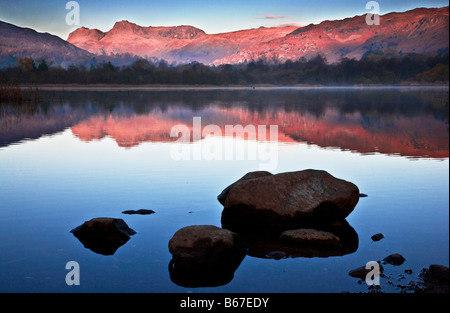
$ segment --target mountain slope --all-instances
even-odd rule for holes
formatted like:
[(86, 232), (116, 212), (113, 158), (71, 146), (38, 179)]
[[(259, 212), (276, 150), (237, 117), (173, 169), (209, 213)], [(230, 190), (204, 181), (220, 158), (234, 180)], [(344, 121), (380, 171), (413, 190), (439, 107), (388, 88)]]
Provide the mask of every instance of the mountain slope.
[(5, 22), (0, 21), (0, 66), (15, 65), (7, 63), (15, 63), (17, 58), (30, 57), (34, 59), (44, 58), (49, 62), (55, 65), (67, 66), (73, 63), (77, 64), (89, 61), (96, 56), (75, 46), (56, 36), (46, 33), (39, 33), (32, 29), (19, 27)]
[(289, 59), (293, 60), (303, 57), (307, 57), (322, 53), (329, 62), (335, 62), (345, 57), (359, 59), (374, 51), (395, 51), (403, 53), (435, 53), (440, 50), (448, 50), (449, 44), (449, 7), (435, 9), (416, 9), (401, 13), (390, 13), (380, 17), (380, 25), (366, 25), (365, 15), (334, 21), (325, 21), (317, 25), (312, 24), (298, 29), (283, 37), (243, 49), (234, 54), (215, 62), (215, 64), (230, 63), (238, 63), (262, 57), (270, 59), (276, 58), (282, 61)]
[(449, 7), (433, 9), (420, 8), (400, 13), (390, 13), (380, 17), (380, 25), (366, 25), (365, 15), (333, 21), (325, 21), (317, 25), (313, 24), (300, 28), (292, 26), (285, 27), (259, 28), (219, 34), (206, 34), (203, 30), (190, 26), (164, 27), (143, 27), (127, 21), (117, 22), (109, 32), (102, 32), (96, 29), (80, 28), (69, 34), (68, 42), (95, 54), (128, 53), (148, 58), (166, 59), (167, 61), (186, 62), (196, 61), (207, 64), (239, 63), (261, 58), (285, 60), (295, 60), (301, 57), (309, 57), (320, 53), (326, 56), (329, 62), (335, 62), (345, 57), (359, 59), (375, 51), (394, 51), (398, 53), (435, 53), (439, 51), (448, 51), (449, 41)]

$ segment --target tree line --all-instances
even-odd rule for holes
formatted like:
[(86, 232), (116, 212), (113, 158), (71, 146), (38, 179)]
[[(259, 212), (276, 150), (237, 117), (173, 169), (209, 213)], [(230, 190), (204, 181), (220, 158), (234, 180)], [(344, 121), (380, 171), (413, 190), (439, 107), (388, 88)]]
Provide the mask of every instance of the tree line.
[(285, 86), (303, 84), (324, 84), (331, 85), (354, 84), (397, 84), (411, 82), (428, 83), (449, 82), (449, 56), (448, 52), (443, 55), (429, 56), (414, 54), (392, 57), (374, 54), (361, 60), (343, 59), (338, 63), (329, 64), (324, 56), (320, 54), (310, 59), (302, 58), (280, 62), (273, 60), (261, 59), (239, 64), (227, 64), (216, 66), (210, 66), (195, 62), (187, 64), (170, 64), (163, 60), (151, 61), (144, 59), (137, 59), (132, 64), (124, 66), (117, 66), (110, 62), (103, 62), (92, 65), (88, 68), (82, 65), (72, 65), (66, 68), (52, 66), (44, 59), (21, 58), (15, 67), (4, 68), (0, 70), (0, 83), (7, 84), (123, 84), (136, 85), (151, 84), (174, 85), (242, 85), (246, 86), (266, 84)]

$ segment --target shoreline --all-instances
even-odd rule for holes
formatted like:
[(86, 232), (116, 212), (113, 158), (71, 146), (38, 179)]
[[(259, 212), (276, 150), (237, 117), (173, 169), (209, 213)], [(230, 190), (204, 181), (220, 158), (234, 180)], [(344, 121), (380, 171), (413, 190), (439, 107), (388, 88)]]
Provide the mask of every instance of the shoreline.
[(385, 84), (365, 84), (343, 85), (330, 85), (308, 84), (300, 84), (283, 86), (270, 84), (248, 85), (178, 85), (156, 84), (145, 84), (141, 85), (123, 84), (18, 84), (16, 86), (22, 89), (34, 88), (42, 90), (66, 90), (70, 91), (83, 90), (101, 91), (110, 90), (147, 90), (151, 91), (187, 90), (279, 90), (283, 89), (292, 90), (321, 89), (389, 89), (414, 88), (449, 89), (449, 84), (427, 84), (409, 83), (407, 84), (397, 84), (393, 85)]

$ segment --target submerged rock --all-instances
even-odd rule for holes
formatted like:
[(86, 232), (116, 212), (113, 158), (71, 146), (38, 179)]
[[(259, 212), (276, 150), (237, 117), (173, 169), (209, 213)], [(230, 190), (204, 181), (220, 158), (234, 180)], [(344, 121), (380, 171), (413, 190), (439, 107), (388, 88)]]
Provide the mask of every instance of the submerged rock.
[(218, 199), (224, 206), (222, 214), (222, 227), (238, 232), (258, 230), (265, 232), (271, 230), (284, 230), (302, 228), (315, 224), (330, 223), (337, 220), (344, 219), (352, 212), (359, 200), (359, 191), (357, 186), (344, 180), (336, 178), (325, 171), (317, 170), (306, 170), (302, 171), (283, 173), (274, 175), (268, 172), (253, 172), (249, 173), (223, 190)]
[(359, 243), (358, 235), (354, 229), (344, 220), (340, 225), (329, 226), (320, 230), (315, 230), (315, 232), (322, 232), (328, 236), (332, 235), (339, 238), (339, 243), (335, 245), (333, 244), (325, 244), (306, 242), (298, 242), (287, 240), (282, 240), (277, 237), (273, 238), (258, 237), (256, 236), (244, 237), (249, 247), (246, 255), (259, 258), (267, 258), (270, 253), (274, 251), (282, 251), (292, 258), (302, 257), (303, 258), (323, 257), (340, 256), (353, 253), (357, 250)]
[(330, 245), (335, 246), (339, 244), (341, 240), (337, 236), (330, 232), (316, 230), (314, 229), (297, 229), (295, 230), (288, 230), (283, 232), (280, 236), (280, 240), (283, 241), (293, 243), (298, 243), (316, 245)]
[(289, 254), (283, 251), (272, 251), (264, 255), (268, 258), (278, 260), (282, 259), (290, 257), (289, 256)]
[(193, 287), (219, 286), (228, 283), (233, 277), (236, 270), (244, 258), (246, 253), (246, 245), (240, 236), (228, 230), (209, 225), (195, 225), (185, 227), (177, 231), (169, 241), (169, 250), (172, 255), (172, 259), (169, 265), (169, 270), (172, 281), (180, 286)]
[(102, 217), (98, 217), (85, 222), (81, 225), (69, 231), (77, 238), (78, 238), (83, 245), (94, 252), (104, 255), (113, 255), (117, 249), (128, 241), (132, 235), (137, 234), (134, 230), (128, 227), (124, 220), (115, 218)]

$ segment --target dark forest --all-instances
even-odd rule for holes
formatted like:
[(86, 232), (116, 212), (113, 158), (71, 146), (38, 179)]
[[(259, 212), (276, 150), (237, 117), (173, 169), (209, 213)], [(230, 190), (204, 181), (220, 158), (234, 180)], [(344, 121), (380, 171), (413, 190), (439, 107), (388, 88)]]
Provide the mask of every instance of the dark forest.
[(7, 84), (114, 84), (137, 85), (232, 85), (247, 86), (268, 84), (272, 85), (289, 86), (304, 84), (335, 85), (379, 84), (430, 83), (448, 83), (449, 69), (449, 52), (443, 55), (429, 56), (414, 54), (392, 57), (372, 55), (361, 60), (344, 59), (337, 63), (329, 64), (321, 54), (308, 60), (301, 58), (295, 61), (278, 62), (274, 60), (266, 60), (262, 59), (241, 64), (213, 66), (209, 66), (196, 62), (185, 64), (170, 64), (164, 61), (149, 61), (145, 59), (139, 59), (127, 66), (116, 66), (109, 62), (96, 63), (88, 68), (81, 65), (72, 65), (67, 68), (55, 67), (50, 64), (44, 59), (23, 58), (18, 60), (18, 66), (0, 69), (0, 83)]

